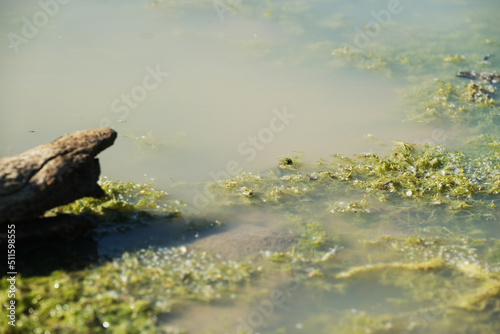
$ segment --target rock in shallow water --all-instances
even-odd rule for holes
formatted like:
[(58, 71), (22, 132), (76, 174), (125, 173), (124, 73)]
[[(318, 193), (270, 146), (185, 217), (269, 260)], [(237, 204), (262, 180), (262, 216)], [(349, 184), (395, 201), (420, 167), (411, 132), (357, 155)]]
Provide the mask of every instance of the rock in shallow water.
[(113, 144), (117, 136), (117, 132), (109, 128), (102, 128), (75, 132), (62, 136), (48, 144), (41, 145), (15, 156), (0, 159), (0, 223), (25, 221), (37, 218), (46, 211), (54, 207), (66, 204), (83, 197), (99, 197), (105, 194), (97, 183), (100, 172), (99, 160), (94, 157), (99, 153)]

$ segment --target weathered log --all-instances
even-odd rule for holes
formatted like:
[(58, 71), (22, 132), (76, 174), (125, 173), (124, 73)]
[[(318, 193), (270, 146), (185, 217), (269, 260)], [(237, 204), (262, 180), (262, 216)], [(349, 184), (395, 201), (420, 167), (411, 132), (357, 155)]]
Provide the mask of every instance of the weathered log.
[(75, 132), (64, 135), (49, 144), (41, 145), (16, 156), (0, 159), (0, 223), (24, 221), (34, 219), (38, 217), (51, 208), (70, 203), (77, 199), (84, 197), (100, 197), (105, 194), (97, 183), (100, 172), (99, 160), (94, 157), (99, 153), (113, 144), (117, 136), (116, 132), (109, 128), (102, 128)]

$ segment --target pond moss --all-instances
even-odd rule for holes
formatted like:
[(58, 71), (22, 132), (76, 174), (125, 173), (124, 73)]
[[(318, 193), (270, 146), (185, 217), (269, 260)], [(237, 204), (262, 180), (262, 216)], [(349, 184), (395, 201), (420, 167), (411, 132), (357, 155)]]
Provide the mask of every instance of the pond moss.
[[(456, 78), (453, 83), (449, 81), (434, 79), (429, 79), (428, 84), (424, 79), (419, 87), (413, 94), (412, 99), (418, 100), (416, 110), (409, 116), (412, 120), (426, 123), (447, 122), (451, 121), (455, 123), (466, 123), (474, 126), (480, 123), (496, 123), (496, 116), (498, 113), (498, 104), (495, 98), (496, 89), (493, 85), (480, 82), (458, 83)], [(483, 128), (486, 126), (491, 127), (492, 124), (484, 124)]]
[(500, 311), (499, 305), (500, 301), (500, 281), (496, 280), (497, 281), (489, 281), (487, 282), (477, 289), (477, 291), (469, 295), (464, 296), (459, 299), (454, 305), (455, 307), (460, 308), (471, 311), (481, 311), (490, 310), (496, 312)]
[[(352, 309), (343, 311), (324, 305), (304, 321), (304, 328), (316, 333), (366, 333), (437, 332), (457, 328), (457, 333), (466, 333), (473, 330), (479, 333), (495, 332), (499, 327), (496, 320), (500, 298), (499, 273), (500, 268), (489, 267), (485, 261), (488, 245), (494, 245), (495, 240), (467, 241), (457, 234), (444, 239), (417, 235), (406, 237), (385, 235), (375, 239), (360, 241), (367, 248), (366, 255), (374, 260), (390, 260), (386, 262), (371, 263), (340, 270), (339, 266), (332, 272), (325, 266), (311, 272), (321, 272), (320, 276), (312, 275), (309, 277), (334, 283), (337, 279), (348, 284), (340, 289), (331, 289), (331, 285), (314, 284), (316, 289), (323, 289), (323, 294), (334, 294), (331, 298), (338, 299), (349, 289), (360, 289), (367, 286), (388, 287), (388, 291), (377, 301), (377, 309), (384, 305), (384, 309), (394, 309), (390, 314), (381, 314), (375, 310)], [(481, 249), (472, 248), (472, 244), (481, 245)], [(480, 325), (475, 325), (477, 319), (481, 319)], [(349, 246), (341, 252), (349, 252)], [(374, 301), (370, 300), (367, 305), (373, 305)], [(398, 295), (397, 291), (401, 291), (403, 295)]]
[[(419, 86), (408, 104), (417, 106), (410, 119), (435, 124), (452, 122), (474, 127), (476, 132), (490, 134), (472, 139), (469, 143), (471, 150), (453, 151), (437, 145), (417, 145), (399, 142), (388, 155), (364, 154), (347, 157), (337, 154), (309, 169), (303, 169), (298, 155), (289, 155), (280, 159), (275, 170), (259, 175), (244, 173), (211, 185), (215, 195), (214, 206), (221, 205), (223, 209), (244, 205), (257, 206), (282, 214), (295, 213), (296, 219), (288, 227), (301, 237), (285, 252), (262, 251), (253, 261), (228, 261), (210, 253), (189, 251), (186, 246), (125, 253), (122, 257), (102, 262), (95, 267), (71, 272), (55, 271), (47, 277), (18, 278), (18, 324), (23, 332), (77, 332), (154, 333), (166, 330), (157, 315), (180, 312), (189, 300), (205, 303), (228, 300), (228, 294), (238, 290), (263, 270), (269, 276), (284, 272), (304, 283), (306, 299), (312, 290), (329, 297), (328, 303), (316, 297), (307, 306), (318, 311), (299, 313), (306, 318), (293, 329), (317, 333), (420, 333), (424, 332), (485, 333), (500, 332), (498, 319), (500, 294), (500, 242), (489, 237), (498, 237), (498, 195), (500, 191), (500, 142), (495, 134), (500, 124), (500, 112), (496, 98), (496, 86), (454, 77), (458, 70), (494, 71), (488, 53), (498, 48), (498, 42), (479, 33), (456, 33), (424, 38), (413, 36), (413, 26), (410, 41), (382, 46), (383, 34), (359, 51), (344, 45), (334, 49), (334, 62), (389, 75), (404, 75)], [(101, 180), (106, 196), (100, 199), (86, 198), (53, 210), (49, 214), (68, 213), (97, 215), (104, 221), (138, 222), (143, 218), (179, 216), (185, 204), (168, 200), (166, 194), (149, 185)], [(246, 3), (225, 6), (229, 14), (248, 15), (256, 12), (278, 21), (290, 33), (317, 32), (315, 45), (306, 45), (308, 54), (316, 53), (317, 59), (304, 57), (304, 48), (284, 49), (280, 43), (267, 44), (254, 40), (247, 44), (262, 56), (274, 52), (288, 54), (284, 60), (280, 54), (278, 63), (304, 64), (301, 57), (325, 70), (324, 50), (332, 51), (331, 32), (313, 30), (314, 25), (325, 25), (308, 5), (264, 2), (254, 8)], [(385, 287), (395, 296), (358, 303), (346, 291), (360, 288), (359, 279), (373, 290)], [(212, 1), (179, 2), (157, 0), (148, 4), (178, 11), (194, 7), (213, 10)], [(130, 137), (144, 147), (156, 150), (162, 145), (149, 131), (148, 136)], [(329, 24), (337, 32), (345, 30), (348, 19), (334, 16)], [(403, 234), (366, 238), (380, 233), (381, 225)], [(305, 14), (313, 20), (310, 25), (300, 25), (292, 21)], [(201, 231), (208, 220), (198, 224), (193, 219), (186, 228)], [(479, 24), (494, 27), (497, 22), (483, 15)], [(279, 326), (273, 333), (287, 333), (285, 326)], [(329, 305), (342, 297), (340, 308)], [(388, 305), (389, 315), (380, 310), (381, 305)], [(2, 329), (8, 333), (13, 329), (5, 324)], [(0, 303), (5, 307), (7, 300), (3, 294)], [(348, 240), (340, 240), (339, 234), (348, 235)], [(0, 286), (6, 290), (6, 280)]]
[[(121, 258), (103, 262), (97, 267), (71, 272), (55, 272), (46, 277), (19, 278), (19, 325), (30, 330), (42, 328), (56, 333), (83, 327), (93, 332), (104, 332), (104, 322), (117, 333), (130, 331), (155, 332), (163, 325), (157, 315), (179, 310), (189, 299), (200, 302), (231, 301), (229, 295), (260, 273), (268, 275), (285, 274), (302, 283), (306, 291), (341, 295), (360, 279), (401, 290), (404, 297), (383, 301), (389, 305), (398, 303), (407, 307), (413, 303), (415, 312), (440, 312), (440, 319), (433, 326), (441, 326), (448, 318), (441, 315), (450, 312), (481, 312), (481, 318), (489, 319), (498, 300), (498, 244), (493, 240), (467, 237), (447, 230), (428, 230), (427, 235), (410, 234), (406, 237), (384, 236), (359, 242), (341, 240), (330, 218), (341, 213), (348, 223), (350, 216), (360, 217), (359, 213), (385, 221), (397, 222), (409, 213), (426, 218), (433, 226), (434, 219), (449, 218), (451, 210), (474, 215), (473, 222), (488, 214), (493, 215), (496, 187), (499, 145), (487, 138), (482, 138), (491, 143), (473, 155), (462, 152), (449, 151), (440, 146), (398, 143), (389, 155), (363, 154), (349, 158), (335, 154), (330, 162), (322, 161), (309, 170), (279, 168), (267, 174), (257, 175), (244, 173), (211, 185), (217, 200), (222, 206), (255, 205), (298, 213), (288, 217), (287, 227), (302, 237), (287, 252), (264, 251), (249, 262), (227, 261), (209, 253), (188, 251), (186, 247), (154, 249), (124, 254)], [(166, 195), (150, 186), (121, 183), (108, 184), (103, 182), (108, 197), (98, 202), (83, 202), (82, 207), (90, 206), (81, 212), (103, 211), (103, 217), (109, 217), (103, 204), (109, 201), (123, 201), (120, 207), (131, 207), (121, 214), (134, 215), (141, 210), (169, 216), (172, 211), (161, 205)], [(342, 321), (346, 328), (370, 328), (375, 331), (389, 330), (397, 332), (408, 325), (407, 316), (397, 312), (392, 315), (367, 314), (352, 318), (345, 316)], [(353, 255), (360, 248), (367, 257), (365, 264), (352, 265)], [(426, 305), (451, 291), (453, 295), (430, 306)], [(471, 226), (469, 235), (474, 235), (479, 227)], [(345, 201), (333, 200), (344, 195)]]
[(439, 258), (435, 258), (430, 260), (414, 263), (402, 263), (398, 262), (394, 263), (386, 263), (352, 268), (345, 272), (342, 272), (336, 275), (336, 278), (343, 278), (341, 279), (356, 277), (366, 275), (373, 275), (373, 272), (376, 272), (391, 269), (401, 269), (406, 270), (425, 271), (430, 270), (439, 269), (443, 268), (445, 264), (444, 260)]
[[(19, 291), (16, 295), (16, 330), (5, 322), (1, 323), (3, 333), (48, 331), (52, 333), (76, 332), (81, 333), (99, 333), (111, 330), (114, 333), (157, 333), (159, 324), (158, 319), (159, 314), (175, 311), (177, 306), (184, 301), (192, 299), (207, 302), (224, 299), (229, 299), (228, 294), (238, 288), (258, 273), (251, 262), (243, 263), (223, 260), (204, 252), (189, 251), (185, 247), (144, 250), (133, 253), (125, 253), (122, 257), (96, 267), (70, 273), (57, 271), (46, 277), (25, 278), (18, 276), (16, 282)], [(1, 294), (0, 303), (4, 308), (8, 304), (7, 294)], [(8, 282), (2, 279), (0, 286), (6, 290)]]
[[(385, 57), (372, 51), (362, 52), (358, 50), (354, 50), (348, 46), (343, 46), (336, 48), (332, 51), (332, 55), (343, 58), (349, 61), (353, 61), (359, 69), (374, 71), (384, 73), (388, 75), (392, 73), (388, 65), (388, 59)], [(403, 58), (402, 60), (403, 64), (405, 61)]]
[[(497, 145), (492, 142), (479, 153), (468, 154), (458, 151), (450, 151), (439, 145), (421, 145), (399, 142), (389, 155), (381, 156), (372, 153), (354, 155), (351, 159), (341, 155), (332, 155), (332, 162), (320, 161), (313, 170), (302, 171), (298, 170), (288, 171), (282, 175), (272, 172), (257, 176), (245, 173), (213, 184), (212, 189), (220, 196), (226, 199), (224, 205), (233, 204), (268, 205), (292, 202), (313, 206), (315, 198), (327, 198), (336, 193), (345, 193), (346, 189), (369, 195), (376, 195), (376, 201), (385, 202), (391, 199), (399, 198), (405, 201), (412, 200), (420, 204), (435, 206), (444, 206), (451, 210), (467, 210), (480, 207), (495, 209), (495, 204), (489, 195), (498, 193), (500, 181), (500, 156)], [(366, 198), (353, 201), (338, 201), (323, 209), (333, 213), (369, 213), (377, 208), (373, 205), (374, 196), (370, 201)]]
[[(493, 83), (479, 80), (475, 81), (456, 77), (457, 72), (466, 71), (496, 73), (499, 69), (490, 61), (491, 55), (498, 46), (490, 37), (481, 33), (465, 38), (463, 34), (454, 32), (449, 34), (429, 36), (423, 41), (415, 40), (398, 43), (383, 43), (383, 39), (378, 39), (360, 48), (343, 43), (333, 48), (331, 63), (338, 67), (354, 67), (364, 70), (379, 72), (404, 79), (411, 84), (405, 89), (407, 97), (408, 118), (412, 121), (442, 125), (463, 124), (476, 128), (476, 133), (492, 132), (497, 130), (500, 123), (499, 108), (496, 95), (497, 86)], [(461, 50), (461, 53), (450, 53), (450, 50)]]
[(180, 211), (184, 204), (176, 200), (167, 200), (167, 193), (157, 189), (152, 184), (140, 184), (131, 182), (117, 181), (112, 181), (102, 176), (99, 183), (105, 194), (103, 197), (99, 198), (86, 197), (75, 201), (69, 204), (57, 207), (47, 212), (45, 216), (50, 216), (60, 214), (91, 214), (100, 217), (109, 221), (114, 221), (136, 219), (141, 217), (150, 217), (153, 215), (160, 215), (164, 217), (172, 217), (180, 215)]

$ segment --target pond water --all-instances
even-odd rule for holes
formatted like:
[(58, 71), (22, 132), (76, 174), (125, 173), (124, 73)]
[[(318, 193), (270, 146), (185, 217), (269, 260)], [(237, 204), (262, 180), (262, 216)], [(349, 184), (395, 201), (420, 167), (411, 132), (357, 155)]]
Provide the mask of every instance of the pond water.
[[(336, 67), (331, 52), (337, 39), (350, 37), (341, 35), (344, 29), (327, 26), (332, 23), (340, 25), (351, 17), (363, 22), (350, 5), (335, 3), (324, 12), (324, 5), (294, 4), (280, 8), (278, 3), (269, 6), (267, 15), (259, 12), (267, 8), (242, 5), (233, 12), (225, 12), (221, 20), (212, 3), (184, 2), (160, 2), (156, 6), (141, 1), (74, 1), (60, 7), (58, 13), (31, 38), (9, 44), (4, 38), (2, 52), (2, 155), (14, 154), (73, 130), (110, 125), (121, 135), (113, 149), (101, 155), (103, 174), (113, 178), (140, 180), (156, 178), (162, 182), (211, 180), (210, 172), (224, 171), (228, 161), (235, 160), (243, 169), (257, 172), (274, 165), (278, 157), (293, 151), (304, 151), (311, 161), (335, 152), (348, 154), (379, 149), (377, 145), (363, 138), (369, 133), (387, 142), (397, 139), (410, 141), (429, 137), (430, 130), (402, 123), (399, 115), (404, 107), (396, 89), (406, 83), (400, 79)], [(2, 30), (23, 38), (24, 18), (40, 9), (35, 1), (31, 6), (8, 1), (2, 5)], [(335, 21), (341, 10), (348, 10), (343, 21)], [(289, 117), (278, 121), (273, 110)], [(319, 15), (315, 19), (308, 17), (306, 13)], [(132, 137), (146, 138), (142, 143)]]
[[(120, 135), (113, 146), (99, 155), (102, 174), (110, 179), (152, 184), (169, 194), (168, 200), (182, 200), (181, 217), (156, 216), (120, 233), (107, 232), (97, 238), (97, 254), (114, 264), (124, 253), (153, 247), (155, 263), (146, 261), (136, 270), (169, 272), (179, 257), (191, 265), (198, 253), (218, 254), (211, 260), (221, 266), (231, 259), (240, 270), (250, 260), (251, 279), (220, 285), (200, 296), (185, 289), (170, 301), (173, 282), (150, 283), (150, 292), (106, 286), (124, 303), (149, 303), (158, 294), (176, 306), (145, 306), (145, 327), (154, 331), (198, 333), (441, 333), (488, 333), (498, 328), (498, 295), (484, 286), (497, 286), (500, 251), (495, 192), (481, 194), (476, 204), (473, 191), (426, 197), (399, 178), (411, 174), (386, 164), (372, 169), (368, 156), (352, 163), (351, 175), (360, 177), (348, 185), (324, 182), (326, 168), (331, 179), (343, 180), (344, 167), (314, 163), (337, 152), (348, 157), (360, 153), (390, 156), (396, 141), (397, 153), (434, 171), (442, 160), (455, 174), (489, 167), (469, 188), (478, 191), (498, 182), (494, 152), (485, 162), (431, 150), (416, 158), (407, 156), (405, 143), (444, 145), (448, 149), (472, 152), (481, 151), (462, 142), (466, 136), (495, 135), (498, 107), (473, 97), (457, 112), (450, 93), (443, 98), (443, 85), (429, 96), (429, 88), (442, 82), (465, 86), (469, 81), (455, 78), (457, 70), (496, 72), (500, 61), (499, 1), (334, 1), (172, 1), (52, 0), (24, 2), (6, 0), (0, 6), (0, 30), (4, 36), (0, 44), (0, 156), (14, 155), (73, 131), (110, 125)], [(92, 330), (126, 332), (125, 315), (112, 317), (103, 310)], [(381, 191), (394, 187), (403, 198), (361, 190), (358, 185), (383, 172), (396, 174), (377, 185)], [(54, 322), (33, 319), (26, 311), (25, 325), (60, 332)], [(465, 117), (465, 109), (484, 108), (490, 113), (483, 118)], [(181, 282), (196, 281), (194, 272), (208, 263), (182, 273)], [(454, 327), (450, 311), (459, 314), (463, 330)], [(485, 299), (474, 304), (476, 288), (485, 290)], [(459, 182), (446, 180), (444, 188), (462, 187)], [(469, 305), (481, 314), (467, 313)], [(459, 211), (474, 202), (474, 209)]]

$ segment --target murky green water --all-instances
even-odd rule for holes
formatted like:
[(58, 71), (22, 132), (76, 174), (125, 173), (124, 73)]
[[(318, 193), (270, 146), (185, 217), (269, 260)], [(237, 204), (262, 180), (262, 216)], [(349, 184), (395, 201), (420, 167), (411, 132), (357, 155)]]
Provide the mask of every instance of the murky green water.
[[(117, 130), (120, 135), (114, 146), (99, 155), (103, 174), (111, 180), (131, 180), (131, 184), (113, 184), (102, 181), (110, 195), (100, 202), (84, 202), (59, 210), (90, 211), (101, 219), (95, 234), (57, 250), (38, 251), (46, 260), (19, 269), (18, 328), (37, 333), (92, 332), (242, 333), (492, 333), (500, 330), (500, 251), (498, 217), (500, 173), (498, 83), (456, 78), (457, 71), (497, 72), (500, 63), (498, 15), (500, 4), (495, 1), (264, 1), (71, 1), (64, 4), (53, 1), (51, 9), (9, 1), (2, 4), (0, 29), (6, 37), (1, 43), (0, 155), (13, 155), (70, 131), (107, 125)], [(44, 10), (48, 21), (29, 33), (31, 21), (42, 20)], [(133, 184), (152, 183), (161, 191)], [(15, 333), (6, 323), (2, 329)]]

